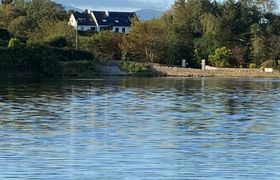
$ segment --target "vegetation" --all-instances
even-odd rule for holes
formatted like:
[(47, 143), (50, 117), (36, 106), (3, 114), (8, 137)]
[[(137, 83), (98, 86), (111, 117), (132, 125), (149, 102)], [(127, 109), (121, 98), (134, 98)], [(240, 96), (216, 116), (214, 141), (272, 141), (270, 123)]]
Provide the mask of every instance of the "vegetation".
[(14, 72), (19, 71), (29, 71), (51, 76), (61, 74), (65, 66), (79, 66), (72, 61), (81, 62), (83, 68), (94, 60), (98, 59), (104, 62), (108, 60), (123, 59), (123, 68), (130, 72), (137, 72), (146, 71), (145, 67), (137, 62), (148, 62), (172, 65), (180, 65), (182, 59), (186, 59), (188, 67), (199, 68), (201, 59), (206, 59), (208, 64), (220, 67), (279, 67), (278, 63), (280, 59), (280, 19), (275, 0), (225, 0), (221, 2), (209, 0), (175, 0), (173, 7), (160, 18), (142, 22), (134, 18), (131, 31), (128, 35), (106, 31), (98, 33), (84, 33), (79, 35), (79, 51), (74, 50), (76, 31), (67, 24), (71, 12), (66, 12), (62, 6), (50, 0), (3, 0), (0, 6), (0, 69), (2, 74), (8, 71)]
[(232, 54), (231, 50), (226, 48), (227, 47), (223, 47), (221, 48), (217, 48), (214, 53), (215, 54), (209, 55), (209, 60), (212, 65), (219, 67), (230, 67), (231, 62), (233, 54)]
[(250, 63), (249, 68), (252, 69), (257, 68), (257, 65), (253, 63)]
[[(47, 46), (33, 45), (35, 46), (30, 46), (22, 48), (16, 48), (0, 49), (0, 75), (26, 75), (24, 74), (30, 75), (34, 74), (38, 75), (49, 76), (59, 76), (63, 74), (67, 74), (61, 66), (61, 65), (66, 63), (71, 64), (75, 64), (77, 68), (80, 61), (83, 65), (86, 60), (89, 64), (93, 63), (94, 56), (90, 53), (82, 51), (69, 50), (65, 50), (61, 49), (51, 48)], [(96, 70), (95, 68), (91, 70)]]
[(68, 25), (69, 13), (65, 11), (61, 5), (57, 4), (50, 0), (12, 0), (7, 1), (2, 1), (0, 8), (0, 44), (1, 48), (0, 67), (1, 75), (6, 75), (37, 74), (47, 76), (58, 76), (65, 73), (65, 64), (75, 64), (76, 67), (79, 67), (79, 63), (83, 64), (91, 65), (95, 57), (91, 52), (85, 51), (78, 51), (74, 50), (75, 34), (75, 30)]
[(99, 71), (98, 64), (93, 62), (94, 61), (86, 61), (82, 60), (80, 61), (64, 62), (59, 65), (61, 65), (62, 73), (63, 71), (63, 76), (71, 76), (86, 77), (90, 77), (94, 76), (99, 73)]
[(101, 32), (88, 37), (87, 36), (80, 38), (80, 48), (85, 49), (93, 53), (97, 58), (103, 62), (107, 61), (108, 60), (117, 60), (121, 59), (121, 46), (123, 38), (123, 34), (116, 33), (109, 31), (103, 31)]
[(125, 37), (124, 44), (122, 49), (125, 59), (136, 61), (156, 62), (164, 64), (168, 64), (179, 65), (182, 58), (187, 60), (188, 67), (198, 67), (200, 63), (201, 59), (206, 59), (209, 64), (221, 67), (248, 67), (252, 62), (259, 68), (262, 63), (268, 59), (275, 61), (275, 67), (280, 57), (279, 53), (280, 39), (280, 16), (274, 11), (277, 9), (275, 1), (271, 0), (225, 0), (221, 3), (216, 1), (204, 0), (176, 0), (171, 10), (165, 13), (160, 19), (143, 22), (134, 22), (131, 33)]
[(126, 71), (126, 72), (133, 73), (149, 73), (151, 70), (146, 66), (141, 63), (130, 61), (122, 61), (122, 69)]
[(21, 43), (19, 39), (15, 38), (11, 38), (9, 42), (8, 47), (9, 48), (15, 49), (20, 48)]
[(164, 35), (165, 31), (163, 26), (160, 22), (156, 20), (152, 20), (152, 21), (143, 22), (135, 21), (134, 20), (133, 27), (130, 34), (129, 35), (125, 37), (124, 42), (122, 47), (123, 55), (122, 59), (124, 60), (133, 61), (156, 62), (160, 62), (160, 60), (165, 58), (164, 55), (164, 49), (165, 39)]

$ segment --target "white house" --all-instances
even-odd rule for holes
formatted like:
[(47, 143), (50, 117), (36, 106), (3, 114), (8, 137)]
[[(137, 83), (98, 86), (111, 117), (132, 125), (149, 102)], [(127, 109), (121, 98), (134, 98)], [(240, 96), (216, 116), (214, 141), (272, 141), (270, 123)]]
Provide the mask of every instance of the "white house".
[(98, 11), (90, 11), (86, 10), (86, 11), (82, 13), (78, 12), (75, 12), (71, 14), (69, 21), (69, 25), (73, 26), (75, 29), (84, 32), (90, 31), (93, 32), (99, 32), (103, 30), (107, 30), (110, 29), (114, 32), (125, 33), (129, 33), (131, 28), (133, 18), (137, 18), (136, 13), (132, 12), (120, 12)]

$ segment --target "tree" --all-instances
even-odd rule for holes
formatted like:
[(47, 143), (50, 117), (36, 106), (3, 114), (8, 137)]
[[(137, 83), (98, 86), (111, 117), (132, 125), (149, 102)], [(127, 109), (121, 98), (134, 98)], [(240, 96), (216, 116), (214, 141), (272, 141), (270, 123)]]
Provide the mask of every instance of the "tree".
[(229, 67), (231, 66), (232, 54), (231, 50), (225, 47), (221, 47), (223, 48), (217, 48), (214, 53), (215, 54), (213, 54), (209, 56), (209, 60), (211, 64), (217, 67)]
[(120, 45), (122, 42), (122, 35), (118, 33), (116, 33), (109, 31), (103, 31), (96, 34), (95, 34), (91, 37), (86, 39), (85, 42), (81, 42), (83, 48), (88, 50), (92, 52), (99, 60), (103, 61), (119, 59), (121, 58), (121, 50)]
[(266, 42), (265, 33), (263, 28), (258, 24), (254, 24), (251, 28), (252, 39), (251, 40), (251, 51), (253, 63), (257, 64), (255, 65), (259, 65), (264, 61), (265, 61), (267, 57)]
[(49, 20), (56, 21), (60, 21), (68, 19), (68, 15), (66, 11), (64, 9), (62, 5), (56, 3), (51, 1), (52, 0), (32, 0), (30, 1), (26, 1), (25, 8), (28, 16), (29, 16), (37, 21), (38, 23), (44, 21)]
[(269, 55), (271, 59), (272, 60), (273, 60), (275, 65), (278, 66), (278, 60), (280, 60), (280, 35), (272, 35), (268, 40), (268, 45)]
[(255, 3), (260, 9), (264, 14), (269, 12), (273, 12), (277, 7), (277, 4), (275, 0), (255, 0)]
[(30, 44), (34, 44), (38, 43), (40, 44), (44, 43), (47, 44), (55, 37), (65, 37), (68, 43), (68, 46), (73, 46), (75, 38), (75, 33), (74, 29), (69, 26), (66, 21), (53, 21), (47, 20), (45, 21), (40, 23), (36, 29), (29, 34), (29, 42)]
[(169, 58), (172, 58), (171, 62), (175, 64), (180, 64), (181, 59), (187, 59), (187, 63), (192, 67), (196, 66), (196, 62), (195, 64), (193, 53), (194, 55), (194, 48), (193, 44), (192, 31), (191, 20), (188, 16), (188, 11), (186, 5), (186, 1), (184, 0), (176, 0), (175, 3), (172, 8), (171, 14), (172, 18), (171, 17), (171, 22), (168, 34), (169, 43), (170, 53)]
[(265, 16), (265, 17), (268, 21), (269, 22), (267, 28), (268, 34), (280, 35), (280, 15), (275, 14), (271, 13), (267, 13)]
[(143, 22), (135, 21), (132, 28), (130, 33), (125, 39), (122, 49), (126, 58), (137, 61), (160, 62), (166, 57), (162, 56), (165, 51), (164, 47), (165, 43), (165, 35), (166, 31), (163, 27), (160, 21), (156, 20), (150, 20), (152, 21), (147, 21)]
[(36, 23), (33, 19), (26, 16), (21, 16), (11, 21), (11, 22), (8, 27), (9, 30), (16, 36), (27, 36), (30, 32), (32, 30), (36, 27)]
[(236, 64), (240, 65), (238, 66), (240, 67), (244, 67), (244, 64), (245, 66), (247, 56), (245, 55), (247, 55), (247, 51), (246, 47), (243, 47), (239, 45), (235, 45), (237, 46), (234, 46), (231, 50), (235, 60), (236, 60)]
[(3, 15), (1, 17), (0, 15), (1, 20), (0, 21), (5, 25), (3, 26), (8, 27), (11, 21), (12, 21), (17, 18), (21, 16), (25, 16), (26, 14), (26, 13), (23, 9), (19, 9), (14, 6), (10, 4), (2, 6), (2, 10), (1, 10)]
[(210, 1), (208, 0), (188, 0), (185, 5), (186, 7), (186, 11), (187, 15), (188, 16), (184, 17), (190, 19), (187, 21), (191, 22), (191, 30), (194, 35), (197, 36), (201, 35), (203, 32), (203, 27), (201, 21), (202, 17), (203, 19), (204, 14), (211, 13), (213, 12), (213, 7)]

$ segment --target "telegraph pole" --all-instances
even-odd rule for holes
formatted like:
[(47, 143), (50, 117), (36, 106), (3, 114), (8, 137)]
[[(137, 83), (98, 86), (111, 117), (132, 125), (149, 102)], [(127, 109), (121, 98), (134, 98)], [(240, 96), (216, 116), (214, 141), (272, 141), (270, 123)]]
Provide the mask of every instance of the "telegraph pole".
[(78, 22), (80, 21), (77, 20), (76, 33), (76, 50), (78, 50), (78, 34), (79, 36), (78, 31)]

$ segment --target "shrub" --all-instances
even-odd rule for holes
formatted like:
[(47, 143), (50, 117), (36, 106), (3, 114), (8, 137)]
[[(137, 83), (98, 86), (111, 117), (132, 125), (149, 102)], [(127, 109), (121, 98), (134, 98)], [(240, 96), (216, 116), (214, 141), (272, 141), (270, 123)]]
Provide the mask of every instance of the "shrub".
[(59, 63), (57, 57), (52, 49), (44, 49), (42, 52), (40, 62), (40, 69), (42, 74), (49, 76), (56, 76), (61, 72), (61, 68)]
[(0, 39), (0, 47), (7, 47), (8, 45), (8, 41), (7, 41)]
[[(0, 75), (3, 75), (11, 73), (15, 75), (23, 73), (32, 74), (42, 75), (47, 76), (57, 76), (62, 74), (61, 62), (69, 62), (69, 63), (73, 62), (73, 68), (78, 68), (77, 72), (83, 73), (83, 70), (87, 70), (88, 73), (92, 72), (95, 64), (94, 60), (94, 56), (89, 52), (85, 51), (78, 51), (71, 49), (64, 49), (52, 48), (47, 46), (43, 46), (36, 44), (34, 44), (27, 47), (19, 48), (0, 48)], [(84, 62), (89, 62), (87, 63), (74, 63), (78, 61), (83, 60), (84, 58)], [(17, 46), (14, 45), (10, 47)]]
[(62, 67), (62, 73), (67, 76), (71, 76), (75, 75), (76, 76), (91, 77), (97, 74), (99, 70), (98, 65), (92, 61), (75, 61), (71, 62), (64, 62), (60, 63)]
[(48, 39), (48, 42), (49, 46), (61, 48), (66, 47), (68, 44), (68, 42), (66, 38), (61, 36), (54, 36), (56, 37), (52, 37)]
[(221, 47), (223, 48), (217, 48), (214, 53), (215, 54), (209, 55), (209, 60), (211, 64), (217, 67), (228, 67), (230, 66), (230, 62), (233, 56), (231, 50), (225, 47)]
[(95, 57), (91, 52), (87, 51), (80, 50), (68, 49), (52, 48), (57, 57), (59, 61), (67, 62), (68, 61), (77, 61), (81, 60), (92, 61), (96, 58)]
[(122, 61), (122, 69), (123, 69), (128, 72), (133, 73), (145, 72), (149, 72), (149, 68), (148, 68), (142, 64), (141, 63), (137, 63), (132, 61)]
[(268, 60), (266, 61), (261, 64), (261, 67), (267, 68), (271, 68), (275, 67), (275, 62), (272, 60)]
[(8, 44), (8, 48), (13, 48), (11, 49), (20, 48), (21, 47), (21, 43), (19, 39), (15, 38), (11, 38)]
[(10, 40), (11, 38), (11, 34), (5, 29), (1, 29), (0, 27), (0, 39), (5, 40)]
[(22, 71), (36, 73), (47, 76), (56, 76), (60, 74), (61, 70), (61, 68), (56, 55), (53, 50), (48, 47), (46, 47), (37, 45), (32, 47), (17, 49), (9, 49), (10, 53), (10, 60), (9, 62), (13, 64), (16, 68), (17, 67), (19, 72)]
[(249, 66), (250, 69), (257, 68), (257, 65), (253, 63), (252, 62)]

